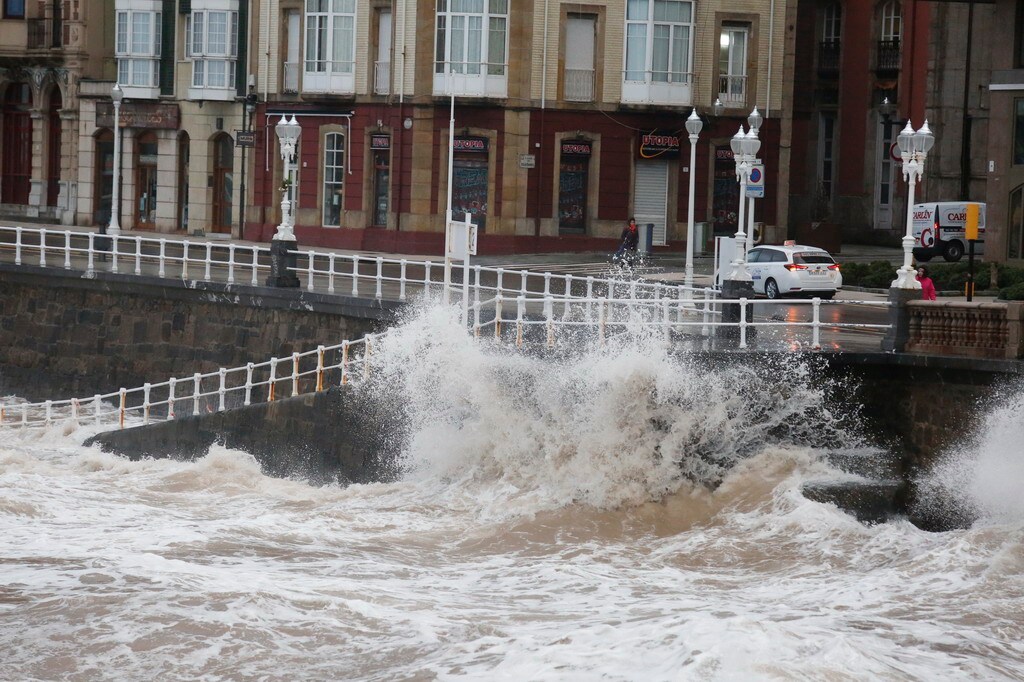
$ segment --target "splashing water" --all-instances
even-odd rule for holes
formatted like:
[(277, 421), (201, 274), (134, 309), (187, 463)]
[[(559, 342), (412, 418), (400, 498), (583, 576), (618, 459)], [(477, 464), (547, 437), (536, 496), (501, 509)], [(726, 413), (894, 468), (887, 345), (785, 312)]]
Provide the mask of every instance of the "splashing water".
[[(80, 446), (78, 435), (55, 431), (3, 440), (0, 456), (0, 680), (194, 679), (273, 680), (515, 679), (544, 680), (962, 679), (1008, 680), (1024, 678), (1024, 520), (1010, 510), (970, 529), (928, 534), (901, 520), (870, 527), (799, 494), (803, 482), (833, 475), (825, 450), (857, 432), (855, 418), (830, 406), (842, 387), (819, 384), (809, 362), (732, 361), (715, 366), (700, 355), (672, 355), (643, 337), (547, 356), (530, 356), (467, 340), (446, 309), (425, 307), (389, 336), (375, 358), (379, 377), (361, 389), (401, 406), (404, 478), (389, 484), (318, 487), (264, 476), (250, 455), (217, 447), (197, 462), (129, 461)], [(979, 438), (980, 462), (1009, 463), (1020, 434), (1002, 421), (1005, 435)], [(1006, 403), (1006, 417), (1024, 404), (1022, 393)]]

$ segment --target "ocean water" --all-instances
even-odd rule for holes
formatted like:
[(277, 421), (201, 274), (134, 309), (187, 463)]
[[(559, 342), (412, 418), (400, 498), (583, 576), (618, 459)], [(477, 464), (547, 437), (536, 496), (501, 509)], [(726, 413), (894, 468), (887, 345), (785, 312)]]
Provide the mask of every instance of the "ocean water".
[(400, 434), (402, 478), (394, 483), (320, 487), (267, 477), (246, 453), (217, 447), (197, 461), (131, 461), (81, 446), (86, 431), (5, 432), (0, 447), (0, 680), (1024, 680), (1024, 509), (1021, 498), (1024, 395), (1008, 393), (973, 437), (949, 452), (928, 482), (947, 508), (969, 511), (975, 520), (967, 529), (929, 534), (902, 520), (867, 527), (830, 505), (810, 502), (799, 491), (805, 481), (851, 476), (830, 466), (828, 454), (840, 448), (873, 456), (854, 415), (839, 407), (843, 386), (815, 385), (808, 366), (796, 361), (759, 367), (740, 362), (714, 367), (698, 356), (673, 356), (643, 339), (625, 339), (548, 358), (505, 351), (465, 339), (444, 309), (424, 309), (382, 343), (368, 391), (403, 405), (394, 429)]

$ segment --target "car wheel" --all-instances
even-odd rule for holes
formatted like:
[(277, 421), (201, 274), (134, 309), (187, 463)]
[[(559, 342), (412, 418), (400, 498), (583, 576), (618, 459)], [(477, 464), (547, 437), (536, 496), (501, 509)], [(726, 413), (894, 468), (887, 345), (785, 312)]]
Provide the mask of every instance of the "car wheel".
[(960, 260), (963, 255), (963, 247), (959, 241), (950, 241), (945, 244), (943, 255), (944, 259), (948, 262), (956, 262)]
[(931, 260), (933, 256), (930, 254), (924, 254), (920, 255), (915, 255), (915, 259), (919, 262), (927, 262)]
[(825, 300), (832, 300), (835, 295), (835, 292), (825, 292), (818, 294), (818, 298)]
[(768, 279), (765, 283), (765, 295), (770, 299), (775, 299), (779, 298), (780, 294), (778, 285), (774, 279)]

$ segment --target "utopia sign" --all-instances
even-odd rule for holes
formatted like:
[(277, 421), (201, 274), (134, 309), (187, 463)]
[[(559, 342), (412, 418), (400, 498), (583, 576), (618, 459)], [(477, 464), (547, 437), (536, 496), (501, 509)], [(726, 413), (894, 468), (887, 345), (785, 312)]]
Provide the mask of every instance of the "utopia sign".
[[(175, 130), (179, 128), (180, 120), (180, 114), (178, 105), (172, 103), (124, 102), (120, 109), (120, 127), (160, 129), (168, 129)], [(108, 101), (98, 101), (97, 106), (97, 127), (113, 127), (113, 103)]]

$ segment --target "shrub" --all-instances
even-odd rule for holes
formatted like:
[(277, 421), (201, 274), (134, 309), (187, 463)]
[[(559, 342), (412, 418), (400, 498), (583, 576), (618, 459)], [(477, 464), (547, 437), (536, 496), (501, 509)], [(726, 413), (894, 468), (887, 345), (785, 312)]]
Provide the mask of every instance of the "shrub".
[(875, 261), (870, 263), (852, 263), (842, 264), (843, 283), (847, 286), (856, 286), (870, 288), (888, 288), (895, 278), (897, 266), (887, 261)]
[(1001, 300), (1020, 301), (1024, 301), (1024, 281), (1001, 289), (1000, 290), (997, 298)]

